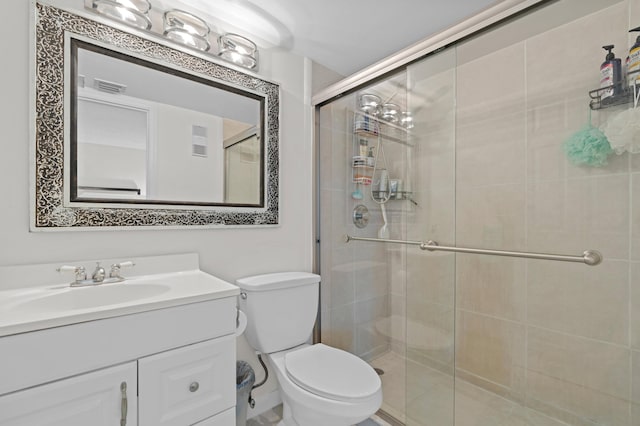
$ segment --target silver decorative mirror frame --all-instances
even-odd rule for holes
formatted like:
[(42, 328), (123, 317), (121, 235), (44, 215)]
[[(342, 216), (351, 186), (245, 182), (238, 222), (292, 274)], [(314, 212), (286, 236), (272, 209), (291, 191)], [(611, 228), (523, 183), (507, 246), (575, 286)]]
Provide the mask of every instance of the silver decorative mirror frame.
[[(169, 46), (51, 6), (36, 3), (35, 80), (35, 132), (33, 209), (31, 230), (54, 230), (93, 227), (121, 228), (167, 226), (175, 227), (190, 226), (220, 226), (277, 225), (279, 218), (279, 112), (280, 89), (278, 85), (253, 75), (203, 58)], [(262, 94), (265, 98), (265, 163), (264, 208), (216, 206), (212, 207), (190, 206), (135, 206), (127, 205), (111, 207), (75, 206), (65, 201), (65, 86), (65, 36), (67, 32), (132, 52), (143, 57), (234, 87)]]

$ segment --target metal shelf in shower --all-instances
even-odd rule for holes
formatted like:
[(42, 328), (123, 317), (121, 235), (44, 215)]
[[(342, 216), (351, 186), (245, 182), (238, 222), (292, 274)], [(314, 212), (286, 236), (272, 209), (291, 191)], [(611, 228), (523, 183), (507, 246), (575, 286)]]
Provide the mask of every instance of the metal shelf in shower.
[(390, 122), (381, 119), (375, 116), (359, 111), (352, 111), (354, 117), (353, 126), (353, 133), (358, 136), (373, 138), (379, 137), (385, 140), (406, 145), (413, 146), (412, 135), (410, 131), (406, 128)]
[(593, 250), (586, 250), (580, 256), (558, 254), (527, 252), (499, 250), (460, 247), (446, 246), (441, 246), (437, 242), (430, 240), (426, 242), (420, 241), (411, 241), (361, 237), (357, 237), (346, 235), (344, 237), (346, 243), (353, 241), (362, 241), (382, 243), (389, 243), (411, 245), (415, 245), (419, 246), (421, 250), (434, 251), (442, 251), (449, 252), (499, 256), (558, 261), (583, 263), (590, 266), (595, 266), (601, 263), (603, 259), (602, 255), (599, 251)]

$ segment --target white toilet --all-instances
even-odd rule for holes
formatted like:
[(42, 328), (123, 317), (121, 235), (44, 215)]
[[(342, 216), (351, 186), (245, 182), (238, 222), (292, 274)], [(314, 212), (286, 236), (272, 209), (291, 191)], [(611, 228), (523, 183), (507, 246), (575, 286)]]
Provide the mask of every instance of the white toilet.
[(246, 338), (252, 347), (267, 356), (278, 380), (284, 408), (284, 419), (278, 425), (323, 426), (349, 426), (364, 420), (376, 412), (382, 404), (381, 382), (375, 371), (364, 361), (352, 354), (320, 343), (313, 345), (308, 344), (315, 322), (318, 306), (320, 277), (315, 274), (299, 272), (285, 272), (241, 278), (235, 282), (241, 289), (240, 308), (247, 316)]

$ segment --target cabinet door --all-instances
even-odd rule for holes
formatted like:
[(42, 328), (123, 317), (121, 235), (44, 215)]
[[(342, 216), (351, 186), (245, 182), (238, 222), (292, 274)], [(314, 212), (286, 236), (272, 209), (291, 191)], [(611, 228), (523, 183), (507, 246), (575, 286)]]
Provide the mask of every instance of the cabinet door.
[[(0, 397), (0, 426), (111, 426), (118, 425), (137, 426), (137, 403), (136, 362), (117, 366), (54, 382)], [(126, 423), (121, 423), (124, 414)]]
[(214, 415), (235, 405), (235, 336), (231, 335), (139, 359), (139, 426), (178, 426), (191, 425)]

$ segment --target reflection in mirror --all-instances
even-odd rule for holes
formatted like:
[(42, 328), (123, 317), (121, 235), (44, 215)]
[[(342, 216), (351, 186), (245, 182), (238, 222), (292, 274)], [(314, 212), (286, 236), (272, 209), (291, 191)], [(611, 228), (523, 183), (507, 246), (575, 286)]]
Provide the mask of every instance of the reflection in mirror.
[(71, 55), (73, 63), (72, 86), (76, 88), (71, 105), (72, 117), (76, 118), (76, 128), (71, 130), (71, 158), (72, 176), (71, 201), (155, 203), (160, 204), (206, 204), (261, 205), (263, 182), (262, 117), (264, 113), (264, 98), (245, 92), (232, 91), (213, 82), (71, 38)]

